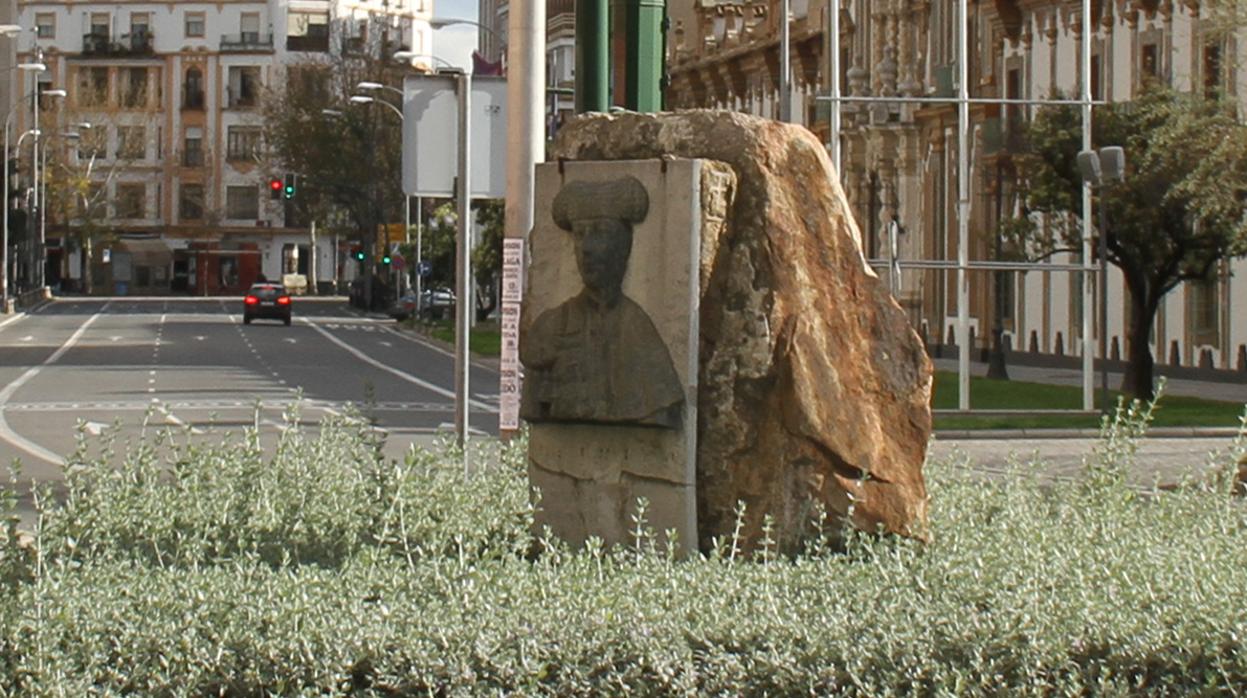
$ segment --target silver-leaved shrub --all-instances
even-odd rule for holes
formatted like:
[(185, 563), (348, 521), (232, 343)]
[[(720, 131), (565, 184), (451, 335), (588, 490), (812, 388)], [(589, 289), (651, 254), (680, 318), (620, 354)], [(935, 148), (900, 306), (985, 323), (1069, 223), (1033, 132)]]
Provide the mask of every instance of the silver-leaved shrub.
[(163, 431), (122, 449), (83, 442), (60, 491), (39, 493), (28, 536), (12, 524), (0, 553), (0, 695), (282, 696), (379, 695), (1232, 695), (1247, 688), (1247, 532), (1243, 506), (1230, 495), (1236, 451), (1223, 454), (1221, 468), (1174, 491), (1139, 491), (1127, 477), (1149, 407), (1121, 408), (1079, 479), (1051, 481), (1024, 462), (1007, 478), (991, 479), (955, 460), (928, 464), (933, 540), (927, 544), (846, 532), (833, 551), (813, 539), (806, 554), (739, 556), (729, 540), (694, 560), (679, 560), (653, 544), (641, 520), (635, 544), (609, 551), (595, 542), (576, 552), (534, 532), (521, 441), (474, 452), (475, 469), (465, 480), (455, 449), (415, 450), (400, 463), (383, 459), (367, 422), (350, 416), (299, 427), (297, 414), (274, 444), (251, 430), (226, 439)]

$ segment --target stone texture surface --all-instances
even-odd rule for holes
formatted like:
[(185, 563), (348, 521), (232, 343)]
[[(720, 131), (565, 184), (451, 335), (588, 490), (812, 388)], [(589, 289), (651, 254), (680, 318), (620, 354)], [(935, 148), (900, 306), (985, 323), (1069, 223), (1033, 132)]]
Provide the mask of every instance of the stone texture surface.
[(737, 501), (747, 504), (746, 535), (756, 542), (765, 513), (774, 517), (779, 544), (792, 548), (805, 533), (819, 502), (831, 515), (849, 516), (857, 527), (925, 538), (927, 501), (922, 468), (931, 427), (930, 398), (931, 364), (905, 315), (863, 259), (860, 236), (823, 146), (806, 129), (736, 113), (697, 110), (662, 114), (594, 114), (575, 119), (560, 130), (553, 157), (568, 160), (608, 160), (674, 157), (719, 160), (735, 171), (736, 185), (725, 224), (704, 226), (701, 248), (697, 460), (696, 484), (700, 545), (732, 532)]

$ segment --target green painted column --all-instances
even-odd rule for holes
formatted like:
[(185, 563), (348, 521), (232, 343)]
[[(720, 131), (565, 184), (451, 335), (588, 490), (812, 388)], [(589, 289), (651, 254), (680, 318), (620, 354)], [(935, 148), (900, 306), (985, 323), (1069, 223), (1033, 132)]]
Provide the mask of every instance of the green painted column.
[(626, 4), (625, 16), (626, 56), (626, 76), (625, 105), (628, 109), (640, 112), (657, 112), (663, 109), (663, 79), (665, 60), (664, 21), (666, 4), (665, 0), (623, 0)]
[(576, 66), (575, 87), (575, 109), (577, 113), (595, 111), (604, 112), (609, 110), (609, 55), (608, 0), (576, 0), (575, 59)]

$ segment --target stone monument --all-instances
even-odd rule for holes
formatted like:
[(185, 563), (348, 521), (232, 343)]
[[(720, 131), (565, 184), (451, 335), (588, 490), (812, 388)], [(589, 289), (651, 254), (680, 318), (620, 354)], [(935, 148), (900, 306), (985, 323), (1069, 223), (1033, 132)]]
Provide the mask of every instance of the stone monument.
[(746, 544), (755, 542), (769, 513), (779, 546), (792, 550), (809, 534), (819, 508), (831, 515), (831, 533), (844, 519), (862, 528), (925, 538), (926, 496), (922, 468), (931, 427), (929, 358), (902, 310), (864, 260), (857, 228), (822, 145), (806, 129), (737, 113), (690, 111), (659, 114), (594, 114), (575, 119), (561, 130), (553, 152), (560, 162), (539, 166), (536, 213), (521, 333), (521, 360), (526, 370), (521, 415), (531, 424), (530, 478), (542, 492), (541, 521), (575, 544), (594, 534), (610, 542), (625, 542), (637, 496), (650, 499), (649, 526), (677, 530), (681, 544), (707, 549), (715, 539), (733, 534), (738, 502), (746, 504)]
[(648, 500), (647, 525), (662, 536), (674, 530), (677, 544), (685, 550), (696, 544), (696, 410), (699, 260), (702, 220), (700, 193), (703, 181), (729, 175), (721, 165), (687, 160), (548, 164), (538, 166), (536, 192), (538, 218), (530, 239), (530, 262), (521, 326), (520, 358), (525, 370), (520, 415), (530, 426), (530, 481), (542, 494), (539, 522), (577, 545), (593, 534), (610, 543), (628, 542), (639, 497)]

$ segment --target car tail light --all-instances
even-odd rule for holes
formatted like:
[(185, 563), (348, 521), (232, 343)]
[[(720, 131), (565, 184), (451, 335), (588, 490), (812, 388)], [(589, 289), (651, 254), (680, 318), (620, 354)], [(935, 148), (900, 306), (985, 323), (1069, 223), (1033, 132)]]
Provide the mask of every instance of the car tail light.
[(252, 295), (245, 296), (245, 305), (253, 305), (258, 304), (259, 300), (256, 296)]
[(290, 296), (281, 296), (276, 299), (277, 305), (290, 305)]

